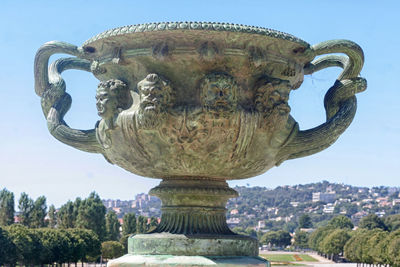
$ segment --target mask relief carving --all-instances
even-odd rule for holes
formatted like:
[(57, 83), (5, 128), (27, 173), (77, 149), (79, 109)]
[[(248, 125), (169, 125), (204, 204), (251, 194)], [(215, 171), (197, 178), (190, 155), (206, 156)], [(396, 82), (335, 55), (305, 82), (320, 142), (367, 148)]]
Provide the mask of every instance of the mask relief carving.
[(221, 115), (225, 113), (235, 111), (237, 104), (237, 95), (238, 87), (236, 83), (232, 77), (226, 74), (220, 74), (210, 74), (205, 77), (200, 86), (201, 92), (200, 100), (202, 104), (203, 109), (207, 111), (216, 115)]

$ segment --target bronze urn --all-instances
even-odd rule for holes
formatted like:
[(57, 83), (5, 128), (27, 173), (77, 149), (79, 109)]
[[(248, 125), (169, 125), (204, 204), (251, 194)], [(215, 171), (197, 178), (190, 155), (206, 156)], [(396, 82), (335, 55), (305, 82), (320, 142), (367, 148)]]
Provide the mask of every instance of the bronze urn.
[[(231, 259), (233, 266), (241, 266), (240, 260), (244, 258), (255, 266), (265, 266), (266, 262), (258, 258), (258, 241), (249, 237), (234, 234), (226, 224), (225, 207), (227, 199), (237, 196), (237, 192), (227, 186), (226, 180), (249, 178), (263, 173), (286, 160), (310, 155), (319, 152), (334, 143), (350, 124), (356, 112), (356, 94), (366, 89), (366, 80), (358, 77), (364, 61), (362, 49), (352, 41), (334, 40), (311, 46), (307, 42), (288, 34), (264, 28), (222, 23), (175, 22), (171, 23), (154, 23), (121, 27), (104, 32), (88, 40), (80, 47), (56, 41), (46, 43), (38, 50), (35, 60), (35, 90), (42, 100), (42, 107), (51, 134), (60, 141), (83, 151), (102, 154), (109, 162), (141, 176), (163, 179), (150, 193), (161, 198), (163, 204), (161, 222), (153, 233), (133, 236), (129, 240), (129, 255), (109, 264), (113, 266), (129, 262), (130, 266), (145, 266), (138, 263), (144, 257), (161, 257), (166, 255), (195, 257), (199, 255), (218, 263)], [(302, 130), (291, 115), (288, 103), (290, 92), (299, 88), (305, 75), (333, 66), (344, 70), (325, 95), (326, 123), (312, 129)], [(78, 69), (90, 72), (100, 81), (96, 94), (98, 114), (101, 118), (94, 129), (82, 130), (69, 128), (63, 117), (69, 109), (71, 100), (61, 73), (68, 69)], [(74, 56), (60, 59), (48, 66), (49, 57), (57, 52)], [(160, 266), (169, 266), (165, 261), (158, 258)]]

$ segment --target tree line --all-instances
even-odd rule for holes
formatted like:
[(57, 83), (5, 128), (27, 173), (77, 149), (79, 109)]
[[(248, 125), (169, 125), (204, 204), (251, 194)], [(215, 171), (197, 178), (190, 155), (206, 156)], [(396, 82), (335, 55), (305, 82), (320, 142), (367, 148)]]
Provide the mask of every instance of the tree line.
[(29, 228), (20, 224), (15, 224), (5, 227), (0, 227), (0, 265), (7, 265), (14, 266), (18, 263), (25, 266), (42, 264), (67, 263), (87, 262), (96, 260), (101, 254), (101, 243), (98, 237), (93, 231), (84, 229), (59, 229), (41, 228), (39, 229)]
[(400, 214), (387, 216), (388, 217), (381, 218), (374, 214), (369, 215), (360, 220), (357, 231), (351, 219), (343, 215), (335, 216), (323, 226), (317, 228), (311, 233), (304, 230), (313, 228), (313, 223), (309, 214), (302, 214), (299, 218), (297, 222), (299, 226), (296, 231), (293, 239), (290, 232), (283, 230), (269, 231), (265, 233), (260, 231), (256, 232), (253, 228), (249, 227), (245, 229), (238, 227), (232, 228), (236, 233), (241, 234), (250, 235), (258, 238), (261, 245), (267, 245), (273, 248), (284, 248), (288, 247), (302, 249), (311, 249), (318, 252), (319, 254), (335, 261), (341, 260), (367, 264), (383, 265), (396, 267), (400, 266)]
[[(14, 194), (6, 189), (2, 189), (0, 193), (0, 227), (2, 227), (0, 235), (0, 264), (16, 262), (30, 264), (45, 264), (49, 262), (75, 262), (76, 258), (73, 251), (78, 250), (80, 246), (92, 247), (91, 251), (79, 249), (87, 254), (80, 256), (79, 261), (99, 259), (100, 255), (104, 258), (109, 259), (121, 256), (127, 252), (127, 240), (130, 235), (138, 233), (145, 233), (154, 229), (158, 224), (157, 218), (149, 218), (131, 213), (124, 214), (122, 227), (114, 211), (108, 212), (97, 193), (93, 192), (85, 199), (77, 198), (73, 201), (69, 201), (60, 207), (58, 211), (52, 204), (47, 211), (46, 199), (43, 195), (33, 201), (26, 193), (22, 193), (18, 201), (19, 217), (19, 222), (14, 224)], [(40, 257), (37, 256), (39, 251), (44, 251)], [(35, 254), (37, 261), (33, 258)]]
[(348, 217), (340, 215), (335, 217), (329, 221), (327, 225), (318, 228), (310, 234), (300, 231), (296, 232), (294, 242), (294, 246), (301, 248), (310, 248), (327, 257), (336, 261), (341, 257), (348, 261), (360, 263), (380, 265), (400, 266), (400, 214), (396, 215), (392, 215), (385, 218), (381, 218), (374, 214), (370, 214), (359, 221), (358, 230), (351, 230), (355, 227), (352, 222)]

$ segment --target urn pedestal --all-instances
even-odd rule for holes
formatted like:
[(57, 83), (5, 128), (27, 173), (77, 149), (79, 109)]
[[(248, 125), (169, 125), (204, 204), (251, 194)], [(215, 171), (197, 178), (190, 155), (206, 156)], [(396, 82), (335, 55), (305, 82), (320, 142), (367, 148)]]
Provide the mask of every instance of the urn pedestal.
[[(162, 200), (162, 215), (160, 225), (151, 233), (132, 236), (129, 240), (129, 255), (109, 262), (109, 266), (267, 266), (268, 262), (258, 257), (258, 243), (254, 238), (234, 234), (226, 224), (225, 207), (228, 198), (237, 197), (237, 192), (227, 186), (226, 180), (243, 179), (259, 175), (287, 160), (312, 155), (332, 145), (351, 123), (356, 111), (356, 94), (366, 89), (366, 80), (358, 77), (364, 61), (362, 49), (353, 42), (345, 40), (328, 41), (312, 46), (300, 39), (288, 34), (264, 28), (222, 23), (176, 22), (135, 25), (109, 30), (88, 40), (80, 47), (56, 41), (46, 43), (38, 50), (35, 60), (35, 91), (39, 95), (50, 133), (61, 142), (86, 152), (102, 154), (107, 161), (135, 174), (151, 178), (163, 179), (160, 185), (149, 192)], [(325, 96), (326, 123), (308, 130), (300, 130), (299, 125), (291, 115), (288, 101), (290, 92), (301, 87), (304, 76), (329, 67), (340, 67), (344, 69)], [(72, 98), (66, 91), (66, 84), (60, 73), (69, 69), (77, 69), (91, 72), (100, 82), (96, 92), (96, 105), (100, 118), (94, 129), (85, 130), (73, 129), (63, 120), (71, 105)], [(74, 56), (59, 59), (48, 66), (49, 57), (58, 52)]]
[(163, 204), (161, 221), (157, 228), (151, 233), (135, 235), (128, 239), (128, 255), (109, 262), (107, 266), (125, 266), (129, 261), (129, 266), (261, 266), (268, 266), (268, 262), (258, 256), (259, 245), (257, 239), (233, 233), (226, 224), (225, 207), (226, 203), (229, 198), (238, 196), (236, 191), (228, 187), (225, 181), (204, 179), (172, 179), (164, 180), (159, 186), (152, 189), (149, 194), (157, 196), (161, 199)]

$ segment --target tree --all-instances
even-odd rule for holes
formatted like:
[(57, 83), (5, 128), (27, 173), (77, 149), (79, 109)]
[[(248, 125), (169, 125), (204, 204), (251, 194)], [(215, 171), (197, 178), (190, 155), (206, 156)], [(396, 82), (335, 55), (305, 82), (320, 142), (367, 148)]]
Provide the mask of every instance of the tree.
[(388, 235), (388, 232), (382, 230), (382, 229), (377, 228), (373, 230), (372, 230), (369, 235), (370, 236), (367, 241), (365, 252), (366, 256), (363, 256), (364, 259), (366, 259), (366, 263), (373, 264), (384, 264), (385, 262), (385, 257), (383, 257), (381, 249), (383, 247), (379, 247), (379, 245), (382, 241), (386, 239)]
[(73, 241), (74, 245), (72, 261), (76, 263), (78, 261), (85, 262), (90, 259), (94, 258), (98, 258), (101, 254), (101, 243), (97, 235), (92, 230), (82, 229), (74, 228), (76, 229), (69, 229), (67, 230), (71, 236)]
[(126, 213), (123, 218), (123, 222), (122, 229), (123, 235), (127, 235), (136, 233), (136, 218), (135, 213)]
[(278, 230), (280, 231), (272, 231), (268, 232), (261, 237), (260, 242), (264, 244), (269, 244), (273, 246), (285, 247), (291, 244), (291, 237), (289, 232), (282, 230)]
[(15, 224), (8, 227), (7, 226), (7, 230), (12, 241), (15, 245), (17, 254), (17, 259), (20, 265), (27, 265), (36, 264), (40, 263), (40, 257), (37, 255), (41, 255), (42, 245), (38, 236), (36, 232), (20, 224)]
[(372, 214), (370, 214), (365, 217), (361, 219), (358, 226), (359, 226), (359, 228), (367, 229), (371, 230), (375, 228), (379, 228), (383, 230), (387, 230), (387, 227), (382, 219), (377, 216), (378, 215)]
[(294, 245), (299, 248), (304, 249), (309, 248), (308, 242), (309, 236), (309, 234), (307, 232), (303, 231), (297, 231), (295, 234), (294, 241)]
[(354, 227), (354, 226), (350, 218), (347, 217), (342, 215), (338, 215), (340, 216), (336, 216), (329, 221), (329, 225), (336, 229), (353, 229)]
[(31, 225), (32, 217), (32, 212), (34, 208), (34, 203), (32, 199), (24, 192), (20, 196), (18, 208), (20, 212), (20, 222), (21, 224), (29, 227)]
[(0, 266), (8, 264), (13, 266), (14, 265), (15, 265), (17, 259), (16, 248), (10, 237), (8, 233), (0, 227)]
[(273, 246), (274, 245), (277, 243), (278, 235), (276, 231), (270, 231), (261, 236), (260, 243), (267, 245)]
[(6, 226), (10, 225), (14, 223), (14, 194), (6, 189), (4, 187), (4, 189), (0, 191), (0, 226)]
[(387, 226), (389, 231), (395, 231), (399, 229), (400, 229), (400, 214), (394, 214), (396, 215), (391, 215), (386, 217), (384, 221), (385, 225)]
[(335, 229), (333, 228), (329, 225), (321, 227), (320, 227), (310, 234), (309, 239), (309, 247), (314, 250), (321, 253), (324, 253), (321, 245), (325, 237), (333, 232)]
[(286, 225), (283, 226), (283, 230), (285, 230), (289, 232), (293, 232), (297, 229), (295, 228), (298, 228), (298, 223), (294, 221), (290, 221), (284, 224)]
[(246, 235), (256, 238), (257, 238), (257, 232), (253, 229), (255, 228), (249, 227), (248, 226), (245, 230)]
[(137, 224), (137, 233), (146, 233), (147, 229), (147, 218), (144, 216), (140, 215), (139, 217), (138, 215)]
[(290, 245), (291, 244), (291, 240), (292, 238), (289, 232), (283, 230), (279, 230), (278, 233), (278, 241), (277, 246), (285, 247)]
[(119, 227), (120, 229), (120, 224), (117, 217), (116, 213), (114, 211), (110, 211), (106, 216), (106, 239), (110, 241), (117, 241), (119, 238), (120, 234)]
[(40, 239), (42, 246), (40, 257), (40, 264), (52, 264), (56, 262), (60, 264), (71, 261), (73, 250), (73, 244), (71, 240), (70, 235), (65, 230), (61, 229), (55, 229), (43, 228), (36, 231)]
[(311, 218), (308, 214), (302, 214), (299, 218), (299, 228), (312, 228), (313, 226)]
[(131, 235), (132, 234), (128, 234), (126, 235), (122, 235), (119, 241), (124, 247), (124, 253), (128, 253), (128, 240)]
[(106, 209), (97, 193), (93, 191), (89, 196), (89, 197), (85, 199), (80, 203), (76, 225), (78, 228), (89, 229), (94, 231), (98, 236), (100, 240), (104, 240), (106, 237), (106, 226), (105, 219)]
[(73, 203), (73, 213), (74, 223), (75, 225), (78, 215), (80, 206), (82, 202), (81, 198), (79, 197), (77, 197)]
[[(74, 263), (76, 265), (78, 261), (84, 262), (85, 256), (86, 255), (85, 240), (82, 235), (82, 231), (90, 231), (88, 230), (74, 228), (72, 229), (66, 229), (70, 237), (71, 242), (72, 246), (70, 261)], [(93, 235), (95, 235), (94, 232)]]
[(390, 239), (389, 243), (387, 247), (387, 253), (389, 261), (390, 266), (400, 266), (400, 230), (397, 230), (397, 231), (390, 233), (389, 237)]
[(389, 259), (389, 255), (387, 254), (388, 246), (391, 240), (389, 234), (390, 233), (384, 232), (387, 233), (385, 238), (381, 239), (375, 246), (375, 251), (372, 256), (373, 256), (374, 261), (376, 261), (380, 264), (386, 265), (390, 263)]
[(345, 258), (353, 262), (357, 262), (358, 263), (363, 262), (363, 251), (365, 251), (364, 245), (365, 246), (367, 242), (367, 241), (370, 236), (370, 232), (368, 230), (364, 229), (359, 229), (353, 233), (352, 236), (345, 245), (344, 248), (344, 254)]
[(337, 256), (342, 253), (343, 253), (344, 247), (346, 243), (350, 238), (349, 230), (345, 229), (336, 229), (333, 231), (324, 238), (321, 243), (321, 248), (323, 252), (330, 255)]
[(72, 201), (68, 201), (67, 203), (61, 206), (57, 215), (57, 221), (60, 228), (64, 228), (65, 229), (70, 228), (74, 228), (76, 223), (76, 217), (74, 211), (74, 204)]
[(51, 228), (55, 228), (55, 227), (57, 224), (57, 217), (56, 210), (54, 205), (50, 205), (48, 213), (49, 221), (48, 226)]
[(123, 255), (124, 255), (124, 246), (120, 243), (116, 241), (107, 241), (102, 243), (102, 257), (105, 259), (110, 259), (117, 258)]
[(30, 227), (35, 228), (40, 228), (45, 226), (45, 219), (47, 212), (46, 198), (43, 196), (39, 196), (33, 204), (33, 207), (31, 215), (31, 220)]

